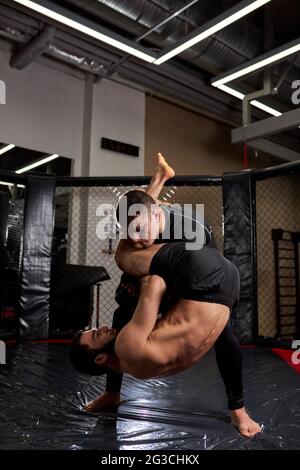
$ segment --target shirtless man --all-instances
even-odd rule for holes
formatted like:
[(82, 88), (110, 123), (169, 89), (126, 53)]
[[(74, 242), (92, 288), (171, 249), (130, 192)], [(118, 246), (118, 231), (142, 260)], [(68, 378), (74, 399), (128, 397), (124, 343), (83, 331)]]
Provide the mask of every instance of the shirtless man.
[[(139, 241), (143, 250), (137, 248), (137, 241), (132, 245), (123, 239), (119, 244), (116, 255), (116, 261), (121, 269), (136, 276), (145, 276), (140, 280), (141, 287), (139, 301), (131, 321), (119, 332), (106, 327), (83, 333), (80, 338), (81, 345), (86, 347), (97, 373), (109, 369), (117, 371), (121, 370), (139, 378), (159, 377), (176, 373), (188, 367), (200, 359), (211, 347), (224, 329), (228, 321), (230, 311), (238, 296), (238, 274), (236, 268), (213, 248), (205, 247), (199, 250), (185, 251), (185, 243), (153, 246), (151, 240), (144, 237)], [(243, 435), (251, 436), (260, 431), (260, 427), (250, 418), (243, 407), (232, 413), (233, 421), (239, 428)], [(175, 304), (162, 319), (157, 321), (157, 315), (167, 285), (173, 297), (178, 299)]]

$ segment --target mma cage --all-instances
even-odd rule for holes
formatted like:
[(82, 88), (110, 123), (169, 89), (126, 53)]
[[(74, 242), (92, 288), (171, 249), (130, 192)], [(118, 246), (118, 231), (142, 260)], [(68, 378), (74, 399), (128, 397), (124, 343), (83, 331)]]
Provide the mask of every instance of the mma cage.
[[(0, 170), (0, 339), (31, 340), (53, 338), (69, 338), (78, 329), (110, 322), (117, 304), (113, 298), (122, 273), (114, 263), (114, 252), (117, 240), (108, 233), (105, 240), (98, 239), (97, 229), (100, 219), (98, 205), (105, 204), (116, 205), (121, 194), (130, 189), (146, 186), (150, 182), (150, 177), (58, 177), (33, 173), (21, 175)], [(178, 176), (167, 182), (160, 197), (163, 202), (185, 204), (204, 204), (205, 217), (212, 226), (218, 249), (239, 268), (241, 282), (239, 306), (231, 315), (234, 330), (241, 344), (290, 345), (292, 341), (300, 336), (299, 248), (300, 240), (300, 161), (260, 170), (247, 170), (215, 176)]]

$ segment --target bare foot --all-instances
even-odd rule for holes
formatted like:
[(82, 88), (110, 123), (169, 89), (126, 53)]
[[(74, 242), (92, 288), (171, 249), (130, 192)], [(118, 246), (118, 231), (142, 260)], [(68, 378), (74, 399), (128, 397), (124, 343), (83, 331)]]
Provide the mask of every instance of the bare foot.
[(166, 180), (174, 177), (175, 176), (175, 172), (173, 169), (167, 162), (161, 153), (158, 153), (157, 156), (157, 165), (155, 171), (155, 172), (160, 174), (162, 177), (166, 179)]
[(231, 417), (233, 425), (236, 426), (242, 436), (247, 437), (252, 437), (258, 433), (260, 433), (262, 430), (261, 426), (253, 420), (250, 417), (247, 412), (245, 408), (241, 408), (241, 409), (231, 411)]
[(84, 411), (92, 412), (107, 411), (116, 411), (120, 403), (120, 394), (116, 393), (104, 392), (103, 394), (98, 397), (94, 400), (88, 403), (83, 407)]

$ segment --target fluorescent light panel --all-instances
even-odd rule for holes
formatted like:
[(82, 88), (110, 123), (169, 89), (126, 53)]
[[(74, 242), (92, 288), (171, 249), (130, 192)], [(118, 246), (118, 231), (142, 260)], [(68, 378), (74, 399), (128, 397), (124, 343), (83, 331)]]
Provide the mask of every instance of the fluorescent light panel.
[(257, 108), (263, 111), (276, 117), (278, 117), (282, 115), (282, 113), (278, 111), (273, 108), (269, 107), (269, 106), (262, 103), (256, 100), (252, 100), (254, 101), (251, 101), (251, 104)]
[(179, 46), (164, 54), (153, 62), (157, 65), (160, 65), (173, 57), (181, 53), (187, 49), (204, 40), (233, 23), (271, 1), (272, 0), (254, 0), (249, 5), (249, 1), (240, 3), (231, 9), (228, 9), (227, 16), (221, 15), (213, 20), (213, 25), (209, 27), (204, 26), (202, 31), (197, 35), (192, 37)]
[(8, 145), (7, 145), (1, 149), (0, 150), (0, 155), (2, 155), (7, 152), (16, 147), (15, 146), (14, 144), (10, 144)]
[(221, 90), (241, 100), (243, 100), (245, 98), (245, 94), (242, 93), (230, 87), (223, 85), (222, 85), (218, 88)]
[(60, 155), (56, 154), (54, 154), (52, 155), (37, 161), (22, 168), (19, 168), (21, 169), (15, 171), (15, 173), (20, 174), (21, 174), (39, 166), (43, 165), (53, 160), (57, 159)]
[(270, 53), (265, 54), (256, 60), (256, 62), (244, 67), (239, 67), (239, 70), (234, 71), (225, 75), (218, 79), (218, 77), (212, 80), (212, 84), (214, 87), (218, 87), (249, 74), (255, 71), (262, 69), (275, 62), (277, 62), (291, 55), (300, 51), (300, 39), (298, 39), (296, 45), (294, 40), (292, 45), (287, 46), (285, 49), (280, 48)]
[[(16, 185), (13, 183), (11, 183), (0, 181), (0, 187), (1, 185), (4, 186), (13, 187)], [(25, 186), (23, 185), (17, 184), (17, 187), (20, 188), (25, 188)]]
[[(263, 111), (276, 117), (280, 116), (283, 114), (282, 113), (256, 100), (252, 100), (254, 101), (251, 101), (251, 105)], [(222, 85), (217, 88), (241, 100), (243, 100), (244, 99), (246, 95), (238, 91), (233, 88), (226, 85)]]
[(30, 0), (12, 0), (15, 2), (29, 8), (58, 22), (68, 26), (100, 41), (110, 45), (124, 52), (139, 58), (147, 62), (151, 63), (155, 61), (155, 57), (152, 56), (121, 41), (90, 27), (86, 26), (78, 21), (73, 20), (70, 18), (47, 7)]

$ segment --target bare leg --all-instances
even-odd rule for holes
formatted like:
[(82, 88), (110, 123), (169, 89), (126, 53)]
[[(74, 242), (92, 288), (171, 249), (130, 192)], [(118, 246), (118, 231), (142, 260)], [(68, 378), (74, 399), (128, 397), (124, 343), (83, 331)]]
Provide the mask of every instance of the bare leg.
[(166, 181), (171, 178), (175, 176), (175, 172), (171, 166), (169, 166), (162, 154), (158, 152), (157, 157), (157, 164), (155, 169), (154, 174), (146, 191), (147, 195), (148, 193), (155, 201), (158, 197)]

